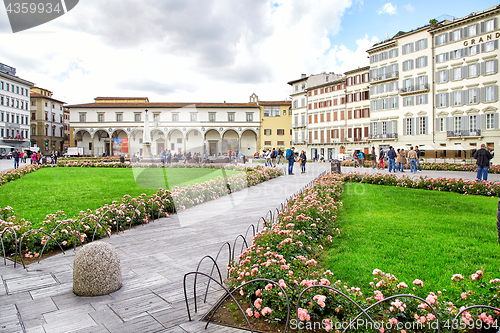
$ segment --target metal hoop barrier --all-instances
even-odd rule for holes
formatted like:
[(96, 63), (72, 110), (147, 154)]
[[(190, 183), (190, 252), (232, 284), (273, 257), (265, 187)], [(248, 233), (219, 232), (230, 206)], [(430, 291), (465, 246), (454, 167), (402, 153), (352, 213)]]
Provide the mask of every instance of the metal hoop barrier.
[(250, 224), (249, 227), (248, 227), (244, 237), (246, 240), (249, 231), (251, 227), (252, 229), (253, 234), (252, 237), (252, 241), (254, 236), (255, 238), (256, 233), (256, 230), (254, 225), (252, 224)]
[(233, 250), (232, 257), (234, 261), (236, 261), (235, 252), (236, 245), (238, 238), (242, 238), (243, 240), (242, 249), (240, 253), (240, 255), (243, 251), (243, 247), (245, 244), (246, 248), (248, 248), (248, 244), (244, 236), (240, 234), (235, 238), (233, 245)]
[[(31, 229), (23, 234), (20, 240), (19, 247), (19, 254), (21, 258), (21, 261), (24, 269), (25, 267), (24, 260), (22, 254), (22, 243), (24, 238), (27, 234), (37, 231), (35, 232), (40, 232), (48, 236), (49, 238), (54, 240), (64, 254), (65, 254), (64, 250), (57, 240), (56, 239), (52, 237), (52, 235), (42, 230), (38, 229)], [(39, 263), (41, 256), (39, 256), (38, 260), (38, 264)]]
[[(50, 233), (50, 235), (53, 235), (56, 230), (64, 223), (68, 223), (68, 222), (72, 224), (74, 229), (74, 226), (75, 228), (74, 222), (72, 222), (68, 220), (63, 220), (65, 221), (62, 221), (58, 224), (57, 225)], [(46, 242), (43, 247), (40, 253), (40, 255), (38, 261), (39, 262), (43, 254), (47, 244), (47, 242)], [(76, 251), (76, 234), (75, 236), (74, 248)], [(81, 242), (81, 237), (80, 240)]]
[[(239, 304), (234, 297), (230, 292), (223, 284), (218, 282), (217, 280), (206, 274), (201, 272), (190, 272), (184, 275), (183, 283), (185, 300), (188, 314), (189, 321), (192, 321), (189, 306), (188, 300), (187, 296), (186, 281), (187, 276), (194, 274), (198, 275), (199, 274), (205, 276), (211, 280), (215, 281), (218, 285), (226, 291), (230, 296), (236, 304), (241, 312), (244, 316), (247, 323), (252, 333), (253, 332), (254, 332), (249, 321), (248, 320), (245, 313)], [(208, 327), (209, 322), (208, 321), (205, 327), (205, 328)], [(196, 295), (194, 295), (194, 299), (196, 299)]]
[[(198, 272), (202, 262), (207, 258), (213, 261), (212, 270), (213, 273), (213, 267), (215, 266), (217, 269), (220, 281), (220, 283), (223, 283), (222, 275), (215, 259), (208, 255), (206, 255), (200, 260), (197, 266), (196, 272)], [(195, 275), (194, 286), (194, 295), (198, 294), (197, 293), (196, 291), (197, 281), (197, 275)], [(197, 312), (197, 300), (195, 296), (194, 300), (195, 306), (195, 312)], [(208, 289), (209, 287), (207, 284), (207, 289), (206, 293), (208, 293)], [(212, 272), (210, 275), (210, 277), (212, 277)], [(206, 294), (205, 296), (205, 302), (206, 300)]]
[(2, 248), (3, 255), (4, 261), (4, 265), (6, 265), (6, 258), (5, 249), (4, 245), (3, 238), (4, 233), (8, 230), (10, 230), (14, 233), (15, 245), (15, 251), (14, 268), (16, 268), (17, 260), (17, 253), (18, 255), (17, 246), (18, 242), (16, 230), (11, 227), (7, 227), (3, 229), (0, 235), (0, 240)]
[[(227, 245), (228, 247), (228, 268), (233, 258), (231, 256), (231, 246), (229, 242), (225, 242), (221, 247), (219, 250), (215, 259), (215, 263), (217, 266), (217, 262), (220, 254), (223, 248)], [(207, 297), (210, 284), (210, 279), (207, 284), (206, 292), (205, 293), (204, 302), (206, 302)], [(214, 268), (214, 266), (213, 264), (211, 271), (210, 276), (212, 276)], [(226, 279), (230, 278), (229, 277), (229, 270), (225, 269), (227, 270), (227, 274)], [(218, 267), (216, 268), (220, 271)]]
[(132, 216), (129, 226), (129, 230), (131, 229), (133, 221), (136, 215), (137, 209), (138, 211), (139, 206), (144, 205), (146, 208), (147, 210), (146, 204), (143, 202), (140, 203), (135, 207), (133, 216)]
[[(285, 325), (284, 333), (286, 333), (289, 325), (290, 317), (290, 305), (288, 297), (284, 289), (276, 282), (269, 279), (261, 278), (259, 279), (255, 279), (247, 282), (235, 288), (230, 291), (225, 288), (227, 293), (224, 297), (223, 296), (212, 311), (210, 316), (208, 317), (207, 322), (205, 329), (207, 328), (213, 316), (227, 298), (231, 296), (233, 300), (238, 306), (241, 310), (241, 307), (232, 295), (235, 292), (239, 290), (245, 286), (252, 283), (262, 281), (271, 283), (277, 286), (285, 297), (286, 302), (287, 306), (287, 319)], [(249, 322), (245, 312), (244, 313), (245, 318), (248, 324)], [(253, 330), (250, 325), (250, 329), (253, 333)]]
[[(94, 241), (96, 232), (99, 227), (104, 229), (104, 228), (101, 223), (102, 220), (107, 213), (112, 211), (114, 209), (109, 209), (104, 213), (103, 213), (96, 225), (92, 238), (92, 242)], [(108, 230), (105, 230), (108, 238), (111, 236), (109, 231), (109, 233), (108, 234)], [(117, 224), (118, 226), (118, 223)]]
[[(459, 322), (458, 321), (458, 317), (464, 312), (470, 309), (477, 308), (485, 308), (500, 312), (500, 308), (490, 307), (492, 306), (480, 305), (473, 305), (475, 306), (470, 306), (463, 309), (457, 314), (453, 320), (453, 323)], [(451, 333), (453, 333), (455, 327), (453, 324), (450, 332)]]

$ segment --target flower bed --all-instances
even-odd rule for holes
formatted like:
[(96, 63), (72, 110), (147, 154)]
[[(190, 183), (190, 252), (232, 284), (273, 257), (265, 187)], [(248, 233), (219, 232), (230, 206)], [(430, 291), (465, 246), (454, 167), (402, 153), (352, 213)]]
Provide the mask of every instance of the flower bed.
[[(500, 278), (485, 278), (480, 269), (465, 277), (459, 274), (450, 277), (449, 288), (429, 293), (423, 291), (423, 282), (417, 279), (411, 282), (399, 281), (394, 275), (375, 269), (373, 282), (362, 288), (350, 286), (343, 282), (334, 280), (332, 272), (324, 270), (317, 260), (332, 239), (341, 232), (336, 226), (336, 216), (343, 182), (349, 181), (372, 182), (393, 182), (389, 185), (403, 186), (407, 179), (400, 183), (396, 176), (346, 175), (329, 174), (316, 181), (313, 187), (306, 189), (302, 194), (291, 200), (285, 210), (279, 214), (277, 222), (271, 226), (266, 227), (254, 237), (253, 243), (230, 268), (229, 286), (236, 288), (243, 285), (238, 291), (247, 316), (281, 324), (286, 320), (286, 302), (280, 288), (270, 283), (258, 281), (245, 285), (250, 280), (263, 278), (275, 281), (286, 291), (292, 309), (290, 328), (295, 329), (300, 328), (304, 331), (343, 331), (360, 312), (354, 303), (341, 296), (342, 292), (364, 309), (373, 306), (368, 312), (375, 322), (381, 325), (385, 332), (437, 332), (438, 317), (443, 330), (451, 328), (453, 317), (470, 305), (487, 305), (500, 309)], [(464, 311), (456, 324), (459, 332), (478, 332), (484, 328), (500, 323), (500, 312), (477, 308)], [(403, 294), (411, 294), (421, 299), (405, 296), (391, 297)], [(362, 324), (369, 324), (366, 317), (362, 317)], [(363, 326), (358, 326), (359, 331), (365, 331)], [(305, 291), (304, 295), (299, 299), (299, 294)], [(446, 181), (432, 180), (438, 183)]]
[[(421, 170), (449, 171), (456, 171), (477, 172), (477, 165), (473, 164), (468, 164), (468, 165), (457, 163), (444, 163), (420, 162)], [(488, 172), (494, 174), (500, 174), (500, 165), (493, 165), (489, 168)], [(342, 161), (341, 165), (348, 167), (354, 167), (354, 161), (350, 160), (345, 160), (347, 161)], [(366, 161), (365, 164), (366, 167), (371, 167), (371, 161)], [(406, 163), (404, 166), (405, 169), (410, 169), (410, 164)], [(384, 161), (385, 168), (388, 168), (388, 161)], [(377, 165), (378, 167), (378, 160)]]
[[(156, 194), (149, 196), (143, 194), (135, 199), (126, 194), (120, 201), (115, 201), (96, 210), (81, 211), (78, 217), (74, 219), (68, 219), (62, 211), (47, 215), (41, 228), (26, 235), (23, 241), (22, 247), (26, 257), (31, 258), (38, 257), (44, 246), (46, 252), (58, 247), (56, 240), (64, 247), (69, 247), (76, 243), (89, 241), (96, 231), (95, 238), (105, 237), (115, 231), (119, 231), (127, 228), (131, 225), (146, 223), (152, 218), (157, 218), (205, 202), (213, 200), (228, 194), (229, 190), (234, 192), (242, 189), (282, 175), (282, 170), (274, 168), (252, 167), (246, 169), (246, 173), (237, 174), (226, 178), (221, 177), (199, 184), (186, 186), (181, 188), (175, 187), (171, 191), (160, 189)], [(17, 238), (33, 228), (31, 222), (19, 218), (10, 206), (0, 209), (0, 234), (5, 231), (3, 238), (6, 253), (11, 254), (15, 252), (15, 236), (9, 227), (16, 231)], [(46, 235), (51, 233), (52, 237)]]

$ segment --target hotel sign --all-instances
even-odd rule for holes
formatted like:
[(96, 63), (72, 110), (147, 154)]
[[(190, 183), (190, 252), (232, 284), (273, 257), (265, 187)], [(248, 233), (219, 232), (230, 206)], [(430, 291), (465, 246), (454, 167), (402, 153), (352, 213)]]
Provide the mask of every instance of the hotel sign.
[(493, 34), (493, 33), (477, 38), (473, 38), (469, 40), (464, 41), (463, 44), (465, 46), (470, 46), (482, 43), (486, 41), (490, 41), (491, 40), (500, 38), (500, 32), (496, 32), (496, 33)]

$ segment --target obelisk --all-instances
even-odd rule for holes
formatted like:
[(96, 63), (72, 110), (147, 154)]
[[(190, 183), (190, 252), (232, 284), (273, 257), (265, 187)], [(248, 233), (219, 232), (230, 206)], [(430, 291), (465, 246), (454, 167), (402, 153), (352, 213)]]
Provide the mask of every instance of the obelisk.
[(144, 120), (143, 141), (142, 146), (143, 144), (143, 155), (142, 162), (145, 163), (152, 163), (153, 161), (153, 157), (151, 151), (151, 138), (149, 126), (149, 120), (148, 111), (146, 108), (145, 113)]

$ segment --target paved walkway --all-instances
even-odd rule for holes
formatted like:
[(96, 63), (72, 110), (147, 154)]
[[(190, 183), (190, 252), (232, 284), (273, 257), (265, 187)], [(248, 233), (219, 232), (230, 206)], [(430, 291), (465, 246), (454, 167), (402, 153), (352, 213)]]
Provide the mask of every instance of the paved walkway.
[[(122, 266), (123, 288), (109, 295), (97, 297), (77, 297), (72, 292), (72, 265), (74, 257), (73, 250), (42, 260), (40, 264), (35, 263), (28, 266), (26, 270), (21, 267), (13, 268), (12, 263), (5, 266), (0, 262), (0, 332), (167, 332), (171, 333), (190, 332), (205, 332), (203, 323), (198, 320), (210, 308), (211, 304), (204, 304), (192, 322), (188, 321), (183, 292), (183, 277), (186, 272), (195, 271), (200, 259), (206, 255), (215, 256), (223, 243), (227, 240), (232, 244), (238, 234), (244, 234), (250, 224), (255, 223), (270, 210), (274, 210), (283, 201), (301, 188), (329, 166), (316, 164), (309, 167), (307, 173), (281, 177), (216, 200), (194, 207), (179, 214), (126, 231), (103, 240), (113, 245), (119, 252)], [(240, 331), (211, 324), (206, 332), (236, 332)], [(225, 251), (219, 261), (223, 269), (227, 264), (228, 256)], [(216, 301), (218, 295), (212, 294), (209, 298), (211, 302)], [(207, 272), (210, 267), (207, 261), (202, 269)], [(188, 288), (191, 296), (192, 288)]]
[[(306, 174), (301, 174), (296, 166), (294, 176), (284, 176), (244, 190), (214, 201), (203, 204), (167, 218), (120, 233), (104, 240), (116, 247), (120, 255), (122, 265), (123, 287), (110, 295), (97, 297), (77, 297), (72, 292), (72, 267), (74, 253), (71, 249), (65, 254), (59, 254), (28, 266), (26, 270), (20, 267), (14, 268), (10, 262), (5, 266), (0, 262), (0, 332), (166, 332), (170, 333), (193, 332), (242, 332), (237, 330), (211, 324), (208, 330), (204, 330), (204, 324), (198, 320), (211, 306), (219, 294), (212, 289), (209, 303), (202, 305), (194, 320), (189, 323), (184, 301), (182, 280), (185, 273), (195, 270), (200, 259), (206, 255), (215, 256), (223, 243), (227, 240), (232, 244), (237, 235), (244, 234), (251, 223), (255, 223), (270, 210), (274, 210), (282, 202), (329, 167), (329, 163), (308, 163)], [(447, 177), (474, 179), (476, 174), (468, 172), (425, 171), (412, 176)], [(226, 265), (229, 256), (224, 252), (219, 261), (222, 268)], [(345, 172), (356, 171), (375, 172), (370, 169), (341, 168)], [(490, 175), (490, 180), (500, 181), (500, 175)], [(208, 271), (210, 267), (207, 261), (201, 270)], [(192, 298), (192, 287), (188, 290)], [(207, 281), (200, 279), (202, 285)], [(413, 175), (406, 171), (404, 175)]]

